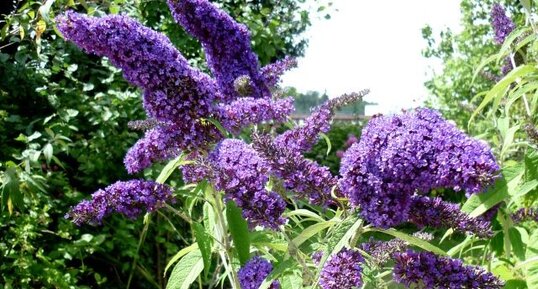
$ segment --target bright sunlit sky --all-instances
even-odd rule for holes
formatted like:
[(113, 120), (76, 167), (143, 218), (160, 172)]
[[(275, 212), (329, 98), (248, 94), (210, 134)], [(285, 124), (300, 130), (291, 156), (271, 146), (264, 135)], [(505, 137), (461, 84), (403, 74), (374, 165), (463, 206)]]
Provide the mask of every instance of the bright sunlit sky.
[(403, 108), (416, 107), (426, 98), (427, 92), (423, 85), (427, 75), (432, 73), (432, 69), (439, 69), (440, 64), (422, 57), (421, 52), (426, 45), (421, 35), (421, 29), (426, 23), (432, 27), (435, 34), (446, 27), (459, 31), (459, 0), (413, 0), (409, 1), (395, 0), (374, 1), (370, 0), (335, 0), (333, 7), (339, 11), (331, 10), (331, 20), (314, 19), (313, 24), (307, 33), (310, 41), (304, 57), (299, 59), (299, 67), (287, 73), (283, 79), (283, 86), (293, 86), (302, 92), (313, 90), (322, 92), (326, 91), (331, 98), (344, 93), (368, 88), (372, 91), (366, 100), (379, 103), (377, 106), (367, 106), (366, 114), (395, 112)]

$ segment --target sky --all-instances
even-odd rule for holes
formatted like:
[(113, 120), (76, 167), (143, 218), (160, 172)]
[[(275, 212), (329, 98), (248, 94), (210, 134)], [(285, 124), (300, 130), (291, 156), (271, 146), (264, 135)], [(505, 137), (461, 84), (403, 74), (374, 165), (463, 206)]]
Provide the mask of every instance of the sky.
[(422, 49), (426, 47), (426, 42), (422, 38), (421, 29), (428, 23), (436, 34), (446, 27), (458, 32), (460, 19), (459, 6), (460, 0), (413, 0), (409, 1), (395, 0), (376, 1), (372, 0), (334, 0), (331, 20), (313, 19), (311, 28), (306, 32), (309, 39), (309, 45), (303, 57), (298, 59), (298, 67), (283, 76), (283, 85), (296, 87), (301, 92), (312, 90), (322, 92), (326, 91), (331, 98), (345, 93), (369, 88), (371, 92), (365, 100), (378, 103), (376, 106), (367, 106), (366, 115), (377, 113), (393, 113), (402, 109), (419, 106), (427, 96), (427, 92), (423, 84), (433, 72), (440, 69), (440, 63), (425, 59), (421, 54)]

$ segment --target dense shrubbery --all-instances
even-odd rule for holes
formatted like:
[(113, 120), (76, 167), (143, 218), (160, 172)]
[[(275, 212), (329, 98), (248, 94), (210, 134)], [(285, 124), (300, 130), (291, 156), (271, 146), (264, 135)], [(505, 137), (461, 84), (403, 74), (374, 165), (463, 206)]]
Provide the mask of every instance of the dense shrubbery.
[[(0, 172), (2, 179), (0, 230), (0, 272), (2, 288), (66, 288), (98, 285), (113, 288), (125, 288), (128, 282), (135, 283), (137, 288), (163, 287), (165, 283), (162, 274), (168, 258), (189, 242), (191, 236), (187, 234), (170, 234), (174, 229), (184, 233), (185, 222), (164, 213), (157, 215), (146, 233), (142, 219), (134, 222), (120, 218), (110, 218), (98, 230), (90, 227), (78, 228), (63, 218), (68, 209), (94, 190), (115, 180), (128, 178), (122, 162), (126, 151), (136, 140), (139, 133), (128, 129), (128, 121), (144, 118), (140, 97), (140, 92), (126, 83), (120, 72), (107, 61), (84, 53), (74, 46), (64, 41), (55, 30), (53, 16), (67, 9), (74, 9), (98, 15), (121, 12), (132, 15), (149, 25), (167, 33), (178, 47), (188, 55), (194, 65), (204, 67), (203, 54), (199, 45), (175, 24), (164, 1), (115, 1), (102, 3), (81, 1), (21, 1), (12, 7), (2, 4), (2, 13), (8, 14), (2, 21), (0, 61)], [(308, 12), (299, 8), (294, 1), (246, 5), (245, 1), (221, 1), (225, 8), (239, 14), (255, 33), (255, 48), (265, 63), (286, 55), (301, 55), (307, 43), (301, 34), (310, 23)], [(153, 172), (149, 170), (144, 174), (151, 176)]]

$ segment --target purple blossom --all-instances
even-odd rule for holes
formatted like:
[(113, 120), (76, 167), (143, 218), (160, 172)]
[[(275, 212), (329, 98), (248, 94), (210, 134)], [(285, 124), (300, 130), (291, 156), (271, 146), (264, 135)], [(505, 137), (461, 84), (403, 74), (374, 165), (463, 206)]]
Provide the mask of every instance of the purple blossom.
[(276, 87), (280, 81), (280, 77), (287, 71), (293, 68), (297, 67), (297, 60), (294, 58), (286, 56), (285, 58), (276, 62), (263, 67), (261, 70), (264, 79), (267, 86), (271, 88)]
[[(255, 256), (244, 265), (238, 272), (238, 276), (241, 289), (258, 289), (263, 282), (266, 277), (270, 274), (273, 269), (273, 267), (270, 262), (258, 256)], [(269, 289), (280, 289), (280, 283), (275, 280), (269, 287)]]
[(499, 167), (489, 147), (484, 142), (470, 138), (450, 123), (446, 121), (435, 111), (428, 109), (417, 109), (399, 115), (373, 117), (363, 131), (360, 142), (353, 145), (346, 151), (342, 160), (340, 172), (342, 177), (338, 185), (343, 194), (350, 199), (352, 206), (361, 206), (361, 216), (376, 226), (385, 228), (395, 226), (408, 220), (411, 203), (411, 197), (415, 194), (425, 194), (436, 188), (451, 188), (457, 191), (465, 190), (468, 194), (483, 191), (498, 175)]
[(329, 257), (325, 263), (320, 273), (320, 279), (319, 283), (322, 289), (346, 289), (359, 288), (363, 285), (362, 274), (362, 269), (361, 264), (364, 260), (361, 254), (355, 250), (344, 248), (341, 251)]
[(92, 194), (92, 200), (84, 200), (70, 210), (66, 217), (71, 219), (75, 224), (80, 225), (83, 223), (96, 224), (100, 224), (105, 216), (109, 215), (114, 212), (120, 213), (131, 219), (135, 218), (145, 211), (153, 211), (163, 206), (165, 202), (173, 201), (172, 189), (165, 185), (151, 181), (137, 180), (131, 180), (129, 181), (119, 181), (111, 185)]
[[(149, 116), (159, 123), (165, 124), (149, 133), (130, 152), (126, 157), (127, 169), (131, 172), (137, 172), (146, 167), (156, 160), (163, 160), (171, 156), (168, 151), (201, 147), (220, 138), (218, 131), (213, 126), (205, 125), (201, 122), (201, 118), (211, 117), (213, 113), (213, 104), (218, 95), (217, 87), (210, 77), (191, 67), (187, 61), (165, 36), (146, 27), (126, 16), (112, 15), (99, 18), (91, 17), (73, 12), (68, 12), (56, 18), (58, 27), (66, 39), (73, 42), (89, 53), (108, 57), (113, 64), (123, 70), (124, 77), (133, 84), (144, 90), (144, 106)], [(162, 138), (167, 133), (166, 139), (153, 143), (157, 134)], [(155, 147), (163, 147), (166, 143), (166, 152), (159, 152)]]
[(312, 254), (311, 258), (316, 265), (319, 265), (324, 254), (324, 252), (320, 250), (321, 251), (317, 251)]
[(124, 159), (124, 163), (127, 170), (131, 174), (139, 172), (151, 165), (152, 163), (169, 159), (179, 155), (180, 151), (176, 138), (180, 137), (179, 132), (162, 127), (157, 127), (146, 132), (143, 138), (139, 139), (128, 151)]
[(261, 99), (256, 99), (248, 97), (250, 98), (240, 98), (228, 104), (223, 104), (218, 107), (218, 113), (223, 127), (235, 134), (239, 133), (241, 129), (248, 125), (271, 121), (276, 122), (274, 123), (284, 122), (294, 109), (292, 98), (288, 98), (275, 100), (265, 98)]
[(495, 42), (498, 44), (503, 44), (508, 35), (515, 29), (515, 25), (511, 19), (507, 16), (504, 8), (498, 3), (494, 3), (490, 15), (491, 19), (491, 23), (493, 27), (495, 34)]
[(212, 180), (217, 190), (224, 190), (226, 198), (234, 201), (243, 211), (243, 215), (251, 227), (258, 225), (268, 228), (276, 229), (286, 222), (282, 215), (286, 206), (285, 202), (279, 194), (272, 192), (268, 192), (265, 188), (269, 173), (270, 168), (266, 161), (259, 156), (257, 152), (241, 140), (233, 139), (225, 139), (219, 143), (209, 156), (209, 162), (211, 163), (213, 174)]
[(538, 209), (534, 208), (521, 208), (511, 215), (511, 217), (514, 223), (520, 223), (524, 221), (531, 220), (538, 222)]
[(461, 211), (458, 205), (445, 202), (440, 198), (431, 198), (424, 196), (413, 196), (411, 207), (409, 214), (409, 221), (421, 227), (448, 228), (452, 228), (457, 231), (473, 233), (481, 237), (492, 237), (491, 223), (485, 219), (479, 217), (473, 218)]
[(284, 148), (298, 152), (305, 152), (311, 149), (312, 147), (318, 140), (320, 133), (326, 133), (329, 131), (332, 118), (334, 114), (335, 110), (352, 103), (361, 100), (369, 91), (365, 90), (357, 93), (346, 94), (328, 101), (315, 109), (311, 115), (304, 120), (304, 124), (296, 128), (287, 131), (275, 138), (275, 144), (280, 148)]
[(399, 283), (404, 285), (409, 288), (414, 284), (420, 288), (431, 289), (443, 288), (450, 289), (473, 289), (477, 288), (486, 289), (493, 289), (502, 288), (504, 284), (492, 274), (477, 266), (465, 266), (461, 260), (438, 256), (430, 252), (418, 252), (409, 251), (402, 253), (395, 253), (394, 280)]
[(269, 136), (263, 136), (253, 135), (253, 146), (268, 163), (271, 168), (271, 173), (283, 180), (285, 188), (294, 193), (296, 198), (301, 199), (307, 199), (311, 204), (325, 206), (329, 205), (334, 203), (331, 193), (332, 189), (337, 183), (337, 178), (332, 175), (329, 169), (303, 157), (300, 153), (292, 151), (286, 148), (281, 148), (277, 146)]
[(257, 57), (252, 50), (250, 42), (250, 32), (246, 26), (237, 22), (231, 17), (213, 4), (206, 0), (168, 0), (168, 4), (176, 21), (185, 28), (185, 30), (200, 41), (204, 49), (208, 65), (216, 80), (225, 100), (230, 101), (240, 96), (234, 88), (234, 82), (237, 78), (245, 75), (249, 77), (253, 84), (253, 94), (248, 96), (257, 98), (262, 97), (270, 97), (270, 92), (265, 83), (260, 71)]

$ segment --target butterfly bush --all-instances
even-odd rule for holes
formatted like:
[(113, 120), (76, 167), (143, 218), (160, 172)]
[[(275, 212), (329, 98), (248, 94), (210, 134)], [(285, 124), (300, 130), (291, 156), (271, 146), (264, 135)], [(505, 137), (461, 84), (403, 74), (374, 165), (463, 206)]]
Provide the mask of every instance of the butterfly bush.
[(363, 285), (362, 274), (362, 269), (361, 264), (364, 260), (361, 254), (356, 250), (344, 248), (337, 253), (329, 257), (321, 270), (319, 283), (322, 289), (346, 289), (359, 288)]
[[(255, 256), (250, 260), (242, 267), (238, 271), (239, 282), (242, 289), (258, 289), (262, 283), (265, 278), (270, 274), (273, 268), (270, 262), (258, 256)], [(268, 288), (271, 289), (279, 289), (281, 284), (277, 281), (273, 281)]]
[[(214, 190), (215, 196), (238, 205), (252, 232), (263, 228), (286, 234), (287, 222), (285, 214), (288, 198), (320, 207), (325, 210), (338, 206), (353, 215), (358, 207), (361, 216), (373, 226), (390, 229), (407, 221), (421, 228), (449, 228), (487, 238), (492, 234), (490, 220), (499, 207), (492, 208), (483, 216), (473, 218), (461, 211), (458, 205), (427, 195), (433, 190), (442, 188), (465, 192), (466, 196), (484, 191), (498, 176), (499, 168), (487, 144), (466, 135), (434, 110), (420, 108), (395, 115), (372, 117), (359, 139), (350, 135), (342, 156), (340, 175), (333, 175), (327, 168), (304, 156), (329, 129), (337, 109), (363, 99), (368, 90), (347, 94), (331, 99), (319, 106), (299, 125), (280, 134), (255, 131), (251, 134), (252, 144), (238, 138), (246, 128), (255, 124), (273, 125), (287, 121), (293, 110), (293, 99), (281, 95), (277, 88), (282, 74), (297, 64), (296, 60), (288, 57), (262, 68), (251, 47), (250, 31), (207, 0), (167, 0), (175, 20), (202, 44), (211, 76), (190, 66), (188, 62), (164, 35), (148, 28), (127, 16), (115, 15), (97, 18), (68, 11), (57, 18), (58, 28), (64, 37), (89, 53), (107, 57), (112, 64), (122, 69), (124, 77), (142, 90), (147, 119), (129, 122), (130, 127), (144, 132), (144, 136), (129, 149), (124, 160), (128, 173), (138, 173), (155, 163), (182, 156), (182, 176), (185, 183), (207, 182)], [(357, 247), (369, 255), (369, 265), (378, 266), (394, 258), (394, 280), (406, 286), (422, 286), (426, 288), (499, 288), (502, 284), (497, 278), (478, 267), (463, 265), (462, 261), (425, 252), (404, 251), (411, 245), (402, 240), (377, 241), (373, 239)], [(171, 187), (152, 181), (133, 180), (118, 182), (94, 193), (90, 200), (83, 200), (65, 216), (78, 225), (83, 223), (98, 224), (108, 215), (117, 212), (132, 219), (147, 211), (153, 211), (174, 200)], [(363, 284), (363, 268), (365, 261), (358, 249), (345, 248), (327, 258), (320, 271), (319, 284), (323, 289), (360, 288)], [(244, 289), (258, 288), (273, 270), (271, 263), (257, 255), (248, 262), (230, 277)], [(502, 42), (514, 28), (501, 7), (495, 6), (492, 14), (497, 40)], [(318, 266), (325, 252), (317, 251), (311, 257)], [(419, 232), (414, 236), (429, 242), (433, 238), (431, 234)], [(228, 238), (225, 221), (221, 219), (224, 232), (222, 238)], [(274, 280), (269, 288), (280, 288), (280, 283)], [(229, 254), (228, 242), (220, 242), (225, 250)], [(524, 214), (518, 212), (513, 218), (517, 221)], [(235, 264), (231, 256), (228, 264)], [(231, 133), (236, 138), (225, 138)]]
[(493, 28), (495, 36), (494, 39), (497, 44), (503, 44), (508, 35), (515, 29), (515, 25), (513, 21), (507, 16), (504, 8), (498, 3), (494, 3), (490, 14), (491, 20), (491, 24)]
[(172, 189), (168, 186), (151, 181), (137, 180), (132, 180), (128, 181), (119, 181), (107, 187), (92, 194), (91, 200), (85, 200), (70, 210), (66, 217), (72, 219), (75, 224), (80, 225), (84, 223), (95, 224), (101, 224), (104, 217), (114, 212), (120, 213), (129, 218), (133, 219), (145, 211), (153, 211), (161, 207), (167, 202), (173, 201)]
[(407, 221), (412, 204), (412, 196), (416, 194), (426, 194), (437, 188), (449, 188), (459, 191), (464, 190), (467, 195), (483, 191), (498, 175), (499, 166), (486, 143), (469, 137), (445, 120), (435, 111), (428, 109), (418, 109), (398, 115), (373, 117), (363, 131), (360, 142), (353, 145), (346, 151), (342, 159), (340, 172), (342, 176), (339, 185), (341, 191), (350, 201), (353, 206), (360, 206), (362, 216), (376, 226), (385, 228), (392, 227)]
[[(504, 283), (492, 274), (477, 266), (464, 265), (461, 260), (438, 256), (430, 252), (420, 252), (406, 251), (408, 252), (396, 253), (394, 255), (395, 264), (394, 269), (394, 280), (399, 283), (404, 285), (408, 288), (444, 289), (473, 289), (477, 288), (486, 289), (495, 289), (504, 287)], [(418, 287), (412, 287), (413, 285)]]

